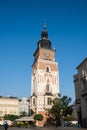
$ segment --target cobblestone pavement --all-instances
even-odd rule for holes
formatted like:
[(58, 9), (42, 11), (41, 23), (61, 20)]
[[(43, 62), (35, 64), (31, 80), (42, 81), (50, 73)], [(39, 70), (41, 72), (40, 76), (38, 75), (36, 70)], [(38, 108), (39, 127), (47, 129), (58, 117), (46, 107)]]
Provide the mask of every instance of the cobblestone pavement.
[[(71, 127), (37, 127), (23, 128), (13, 127), (9, 127), (8, 130), (87, 130), (87, 128), (83, 128)], [(0, 128), (0, 130), (4, 130), (4, 128)]]

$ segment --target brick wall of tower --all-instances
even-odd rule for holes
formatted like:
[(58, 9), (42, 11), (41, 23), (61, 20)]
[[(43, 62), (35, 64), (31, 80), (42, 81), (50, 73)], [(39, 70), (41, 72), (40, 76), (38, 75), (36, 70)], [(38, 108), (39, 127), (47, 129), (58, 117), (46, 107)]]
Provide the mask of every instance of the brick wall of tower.
[(48, 58), (50, 61), (54, 61), (54, 51), (52, 50), (47, 50), (49, 49), (44, 50), (42, 47), (39, 51), (40, 60), (41, 59), (46, 59), (45, 54), (46, 51), (49, 51), (50, 55)]
[(44, 62), (39, 62), (39, 69), (45, 70), (47, 66), (49, 66), (51, 71), (55, 71), (56, 73), (57, 69), (57, 64), (55, 62), (54, 64), (49, 62), (48, 60), (47, 62), (42, 63)]
[(40, 48), (35, 54), (34, 59), (36, 60), (38, 58), (42, 59), (46, 59), (45, 53), (47, 50), (50, 54), (51, 55), (47, 58), (51, 61), (54, 61), (55, 55), (54, 54), (54, 50), (44, 49), (45, 48)]
[(47, 118), (47, 112), (43, 111), (45, 112), (38, 111), (40, 112), (37, 114), (42, 114), (43, 116), (43, 120), (42, 121), (38, 121), (38, 126), (44, 126), (46, 124)]

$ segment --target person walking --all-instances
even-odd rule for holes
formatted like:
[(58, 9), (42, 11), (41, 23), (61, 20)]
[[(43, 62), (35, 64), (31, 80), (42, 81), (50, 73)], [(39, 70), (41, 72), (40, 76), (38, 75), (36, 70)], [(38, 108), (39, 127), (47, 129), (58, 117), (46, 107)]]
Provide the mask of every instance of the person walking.
[(8, 125), (6, 121), (4, 125), (5, 130), (9, 129), (8, 128)]

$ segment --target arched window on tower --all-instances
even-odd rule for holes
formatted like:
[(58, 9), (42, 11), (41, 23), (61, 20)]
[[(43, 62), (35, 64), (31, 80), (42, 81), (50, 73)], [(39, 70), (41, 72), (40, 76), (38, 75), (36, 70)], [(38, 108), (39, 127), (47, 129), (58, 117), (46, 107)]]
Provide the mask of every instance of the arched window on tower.
[(46, 72), (49, 72), (49, 67), (46, 67)]

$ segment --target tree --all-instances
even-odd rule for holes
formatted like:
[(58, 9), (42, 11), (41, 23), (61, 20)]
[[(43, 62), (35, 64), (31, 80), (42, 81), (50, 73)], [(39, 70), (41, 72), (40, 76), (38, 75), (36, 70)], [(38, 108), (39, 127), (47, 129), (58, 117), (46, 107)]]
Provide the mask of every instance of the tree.
[(28, 116), (26, 115), (28, 114), (24, 111), (21, 111), (23, 112), (20, 112), (20, 117)]
[(63, 96), (60, 100), (60, 104), (62, 112), (63, 117), (64, 116), (71, 115), (73, 111), (72, 107), (68, 105), (71, 103), (72, 99), (70, 97), (68, 98), (67, 96)]
[(66, 96), (62, 96), (64, 97), (57, 98), (53, 100), (53, 105), (51, 109), (49, 110), (49, 114), (53, 115), (53, 116), (55, 119), (57, 125), (60, 125), (61, 120), (65, 120), (64, 119), (67, 115), (71, 115), (73, 110), (72, 109), (70, 105), (69, 107), (70, 101), (71, 103), (71, 99), (69, 96), (69, 98)]
[(19, 118), (19, 116), (11, 114), (12, 115), (6, 114), (5, 113), (4, 120), (9, 120), (13, 121)]
[(48, 114), (50, 115), (49, 118), (52, 117), (54, 118), (52, 119), (56, 120), (53, 122), (56, 122), (56, 125), (60, 125), (60, 111), (61, 111), (59, 99), (57, 98), (53, 100), (53, 105), (51, 109), (49, 110)]
[(41, 114), (37, 114), (34, 116), (34, 120), (36, 121), (39, 120), (37, 121), (42, 121), (43, 119), (43, 115)]

